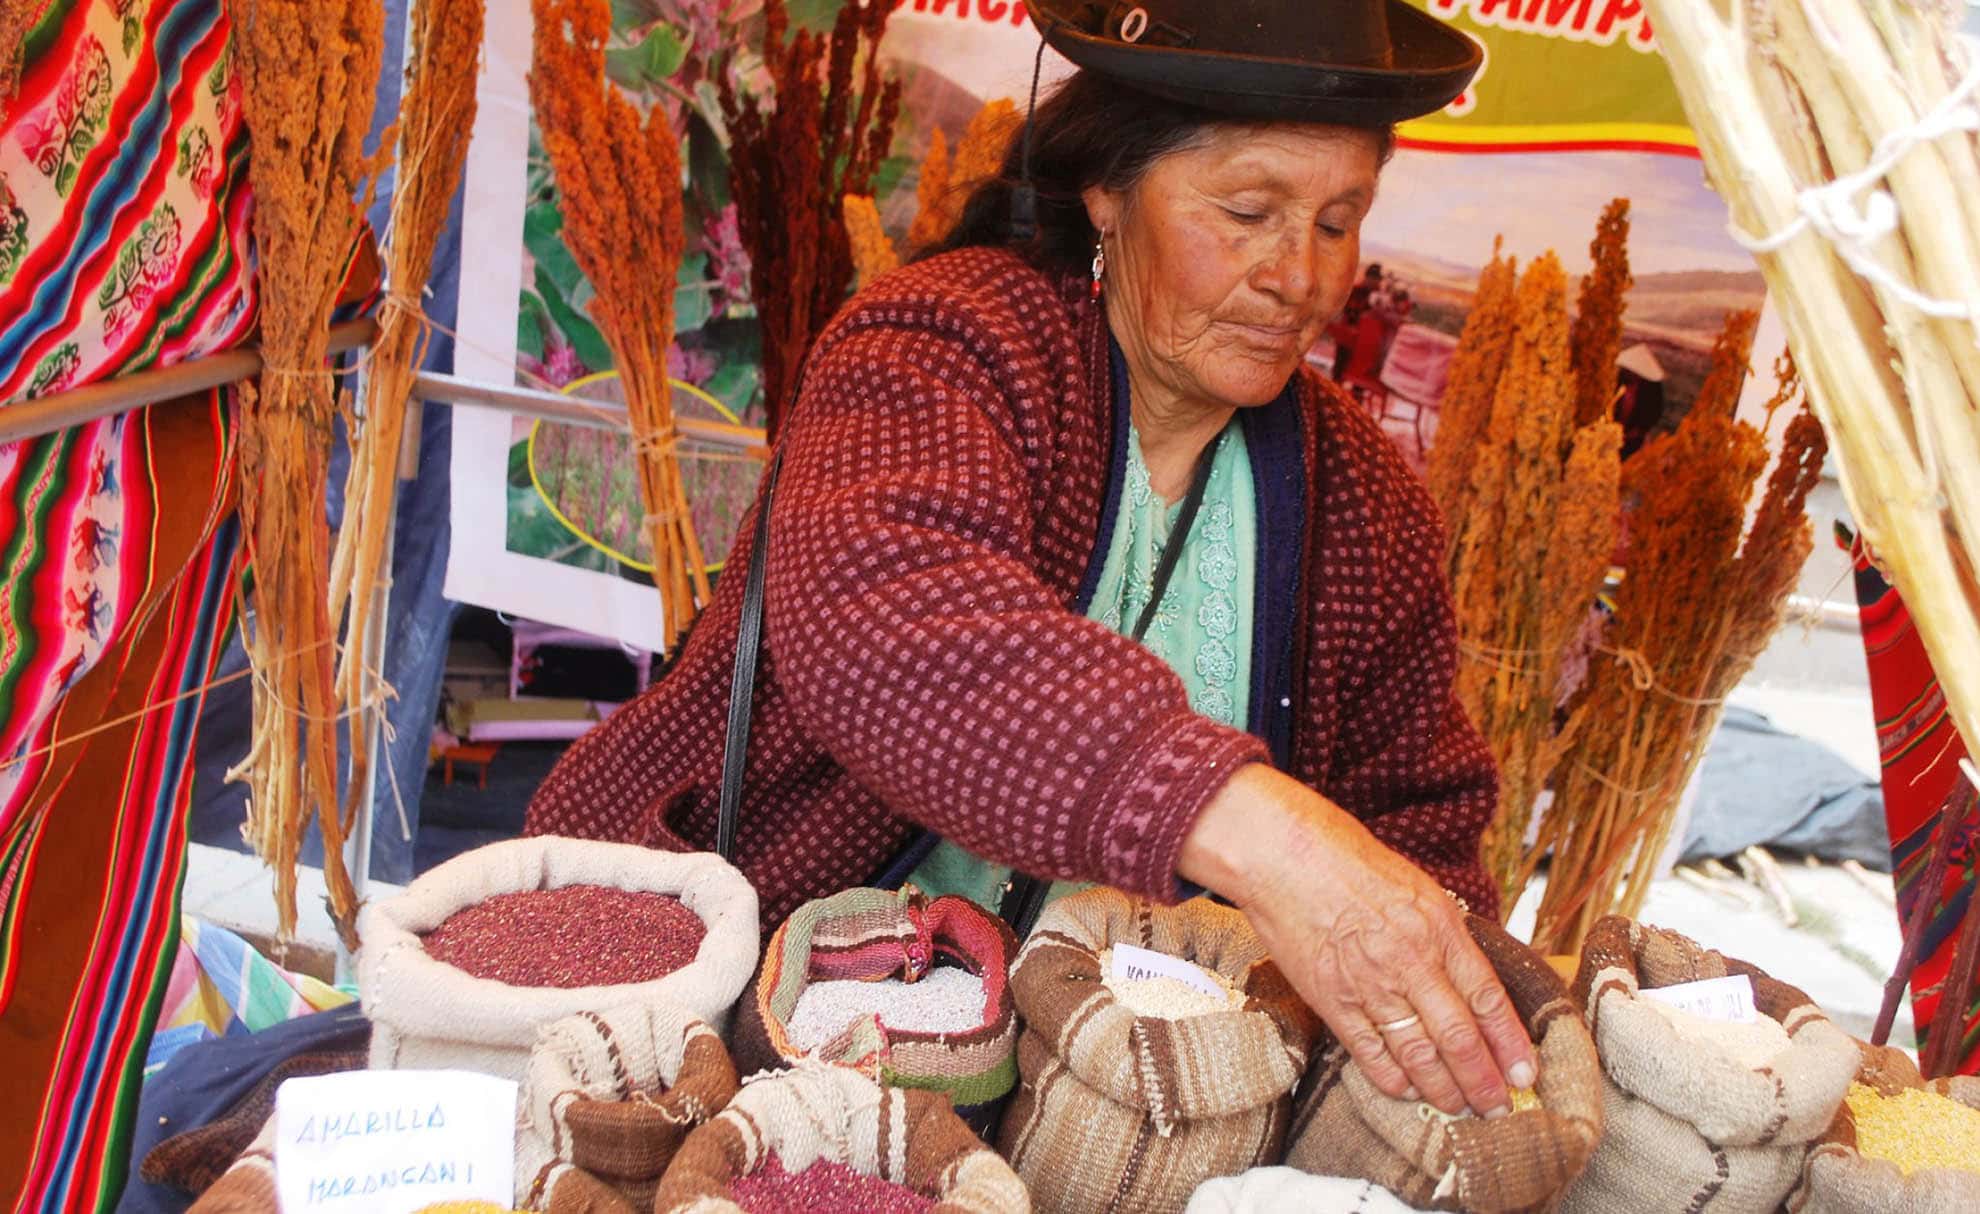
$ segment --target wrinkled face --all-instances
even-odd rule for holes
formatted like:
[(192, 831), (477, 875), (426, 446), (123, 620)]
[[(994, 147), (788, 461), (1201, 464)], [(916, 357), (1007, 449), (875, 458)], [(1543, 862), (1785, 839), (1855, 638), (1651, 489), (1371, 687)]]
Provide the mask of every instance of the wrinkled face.
[(1211, 129), (1196, 146), (1159, 158), (1130, 189), (1119, 193), (1095, 187), (1083, 196), (1090, 220), (1105, 235), (1107, 308), (1110, 324), (1138, 374), (1177, 400), (1205, 406), (1244, 407), (1267, 403), (1279, 393), (1323, 328), (1341, 310), (1358, 269), (1360, 227), (1375, 195), (1381, 150), (1377, 133), (1349, 128), (1285, 124)]

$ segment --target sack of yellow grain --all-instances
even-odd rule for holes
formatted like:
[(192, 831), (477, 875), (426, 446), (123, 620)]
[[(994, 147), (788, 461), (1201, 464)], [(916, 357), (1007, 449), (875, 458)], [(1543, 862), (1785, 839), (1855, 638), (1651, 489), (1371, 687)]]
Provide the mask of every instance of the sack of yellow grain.
[[(1804, 993), (1679, 935), (1610, 915), (1597, 923), (1587, 938), (1573, 990), (1589, 1021), (1605, 1075), (1605, 1137), (1563, 1207), (1570, 1214), (1663, 1214), (1771, 1214), (1796, 1184), (1807, 1146), (1829, 1126), (1860, 1063), (1857, 1047)], [(1738, 974), (1751, 979), (1757, 1019), (1751, 1023), (1721, 1023), (1694, 1017), (1641, 993), (1646, 990)]]
[(1795, 1214), (1950, 1214), (1980, 1210), (1980, 1079), (1964, 1076), (1925, 1082), (1907, 1057), (1896, 1050), (1865, 1046), (1863, 1067), (1828, 1129), (1808, 1155), (1800, 1183), (1787, 1203)]
[(517, 1204), (528, 1209), (559, 1212), (614, 1208), (609, 1200), (595, 1195), (607, 1192), (632, 1199), (631, 1209), (649, 1208), (656, 1187), (687, 1134), (725, 1108), (738, 1090), (737, 1071), (720, 1038), (705, 1022), (668, 1004), (627, 1004), (599, 1013), (582, 1013), (556, 1021), (543, 1030), (530, 1057), (521, 1094), (516, 1173)]
[(1342, 1045), (1333, 1044), (1316, 1063), (1298, 1100), (1287, 1163), (1310, 1173), (1370, 1179), (1414, 1207), (1491, 1214), (1549, 1208), (1578, 1177), (1602, 1137), (1603, 1081), (1593, 1042), (1562, 980), (1538, 953), (1510, 937), (1495, 921), (1468, 916), (1466, 925), (1506, 987), (1538, 1051), (1540, 1076), (1534, 1093), (1515, 1093), (1515, 1112), (1497, 1120), (1447, 1116), (1426, 1103), (1388, 1098), (1372, 1085)]
[[(1104, 887), (1064, 897), (1047, 909), (1018, 957), (1011, 981), (1024, 1030), (1018, 1049), (1021, 1090), (1002, 1120), (999, 1144), (1044, 1214), (1074, 1214), (1105, 1209), (1120, 1214), (1174, 1214), (1205, 1180), (1277, 1161), (1283, 1147), (1292, 1090), (1307, 1067), (1319, 1024), (1298, 998), (1240, 912), (1199, 897), (1172, 907), (1155, 905)], [(1112, 948), (1126, 944), (1194, 964), (1201, 987), (1170, 977), (1139, 978), (1111, 972)]]

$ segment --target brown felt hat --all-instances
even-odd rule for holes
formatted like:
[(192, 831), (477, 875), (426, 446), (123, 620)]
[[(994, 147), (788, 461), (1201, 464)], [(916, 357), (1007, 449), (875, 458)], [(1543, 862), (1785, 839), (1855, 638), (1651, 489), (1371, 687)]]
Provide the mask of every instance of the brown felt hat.
[(1482, 52), (1473, 39), (1401, 0), (1030, 0), (1027, 11), (1050, 45), (1078, 66), (1153, 95), (1242, 119), (1372, 125), (1393, 123), (1432, 113), (1456, 99), (1481, 66)]

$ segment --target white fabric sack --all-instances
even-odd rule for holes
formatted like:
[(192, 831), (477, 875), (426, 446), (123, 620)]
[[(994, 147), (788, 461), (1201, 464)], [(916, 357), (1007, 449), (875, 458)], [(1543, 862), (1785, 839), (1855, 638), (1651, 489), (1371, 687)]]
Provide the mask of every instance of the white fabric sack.
[(1405, 1205), (1389, 1191), (1367, 1180), (1312, 1175), (1291, 1167), (1277, 1166), (1251, 1169), (1238, 1175), (1211, 1179), (1196, 1189), (1183, 1214), (1422, 1214), (1415, 1207)]
[[(372, 1069), (461, 1068), (521, 1081), (540, 1027), (576, 1013), (644, 1003), (669, 1004), (725, 1032), (730, 1013), (756, 967), (760, 945), (757, 895), (739, 871), (713, 854), (668, 852), (623, 844), (543, 836), (499, 842), (463, 854), (418, 878), (396, 897), (365, 907), (360, 917), (359, 985), (365, 1013), (374, 1025), (368, 1063)], [(652, 982), (572, 988), (518, 987), (471, 976), (428, 955), (419, 939), (455, 912), (501, 894), (582, 884), (672, 895), (702, 920), (707, 930), (694, 961)]]

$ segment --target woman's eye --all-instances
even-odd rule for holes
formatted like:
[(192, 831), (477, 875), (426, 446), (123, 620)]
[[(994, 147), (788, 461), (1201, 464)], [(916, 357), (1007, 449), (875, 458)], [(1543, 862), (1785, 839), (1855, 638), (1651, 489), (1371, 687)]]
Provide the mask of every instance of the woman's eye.
[(1322, 222), (1318, 226), (1322, 233), (1331, 238), (1339, 239), (1348, 235), (1348, 229), (1343, 225)]
[(1264, 220), (1265, 216), (1262, 212), (1256, 212), (1230, 207), (1224, 207), (1225, 212), (1240, 224), (1255, 224)]

